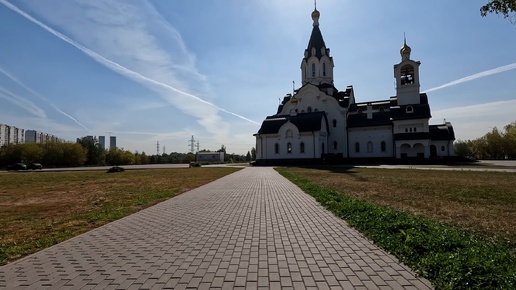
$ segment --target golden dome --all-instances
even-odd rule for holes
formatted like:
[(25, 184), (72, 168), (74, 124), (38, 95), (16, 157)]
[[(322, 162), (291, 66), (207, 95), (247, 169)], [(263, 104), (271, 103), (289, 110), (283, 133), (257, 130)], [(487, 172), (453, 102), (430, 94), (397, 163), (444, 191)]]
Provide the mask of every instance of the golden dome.
[(400, 52), (401, 55), (409, 54), (411, 53), (411, 49), (406, 43), (401, 47)]
[(311, 15), (313, 20), (320, 18), (320, 13), (316, 8), (312, 13)]

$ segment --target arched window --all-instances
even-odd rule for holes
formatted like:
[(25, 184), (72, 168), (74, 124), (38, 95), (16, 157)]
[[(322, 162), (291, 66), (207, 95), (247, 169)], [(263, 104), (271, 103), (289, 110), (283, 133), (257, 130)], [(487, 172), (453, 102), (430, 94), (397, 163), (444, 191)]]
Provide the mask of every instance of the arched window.
[(358, 153), (360, 152), (360, 146), (359, 142), (356, 142), (355, 145), (355, 152)]
[(414, 111), (413, 107), (410, 105), (406, 107), (406, 113), (413, 113)]
[(386, 151), (386, 145), (385, 141), (382, 141), (381, 144), (381, 151), (384, 152)]
[(414, 132), (417, 132), (417, 127), (414, 127)]
[(379, 110), (379, 112), (384, 112), (385, 111), (384, 107), (380, 107)]
[(312, 107), (310, 106), (308, 106), (307, 111), (307, 112), (311, 113), (309, 112), (312, 112)]
[(290, 129), (286, 131), (286, 138), (292, 138), (293, 136), (293, 134), (292, 129), (291, 131)]
[(357, 113), (360, 114), (362, 114), (362, 109), (358, 109)]
[(333, 127), (335, 128), (337, 125), (337, 120), (335, 119), (333, 119)]
[(370, 140), (367, 144), (367, 152), (369, 153), (373, 153), (373, 145), (371, 141)]
[(290, 153), (288, 154), (292, 153), (292, 146), (290, 142), (287, 144), (287, 153)]
[(275, 143), (275, 154), (279, 154), (279, 144), (277, 143)]
[(409, 65), (406, 65), (401, 68), (400, 73), (401, 73), (400, 76), (401, 85), (406, 85), (415, 83), (414, 82), (414, 70), (413, 66)]
[(315, 77), (316, 75), (316, 67), (315, 63), (312, 63), (312, 77)]
[(317, 108), (313, 111), (315, 112), (318, 112), (319, 110)]
[(300, 153), (304, 153), (305, 151), (305, 145), (302, 141), (300, 144)]
[(338, 145), (337, 141), (334, 141), (333, 144), (333, 148), (335, 151), (338, 147)]
[(326, 63), (323, 63), (323, 76), (326, 76)]

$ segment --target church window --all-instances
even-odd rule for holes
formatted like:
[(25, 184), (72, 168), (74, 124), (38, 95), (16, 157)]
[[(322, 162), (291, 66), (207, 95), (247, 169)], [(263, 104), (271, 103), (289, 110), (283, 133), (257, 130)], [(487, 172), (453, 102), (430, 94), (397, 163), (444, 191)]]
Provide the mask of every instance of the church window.
[(414, 70), (413, 66), (410, 65), (406, 65), (402, 67), (400, 71), (400, 77), (401, 85), (406, 85), (415, 83), (414, 82)]
[(323, 76), (326, 76), (326, 63), (323, 63)]
[(412, 128), (409, 128), (409, 131), (412, 132)]
[(381, 151), (384, 152), (386, 151), (386, 145), (385, 141), (382, 141), (381, 144)]
[(292, 146), (290, 142), (287, 144), (287, 151), (289, 154), (292, 153)]
[(362, 114), (362, 109), (358, 109), (357, 113), (360, 114)]
[(417, 128), (415, 126), (413, 130), (415, 131), (413, 132), (417, 132)]
[(315, 77), (316, 75), (316, 67), (315, 63), (312, 63), (312, 77)]
[(305, 151), (305, 145), (302, 141), (300, 144), (300, 153), (304, 153)]
[(307, 109), (307, 112), (310, 112), (308, 113), (312, 112), (312, 108), (310, 105)]
[(441, 151), (445, 151), (445, 146), (441, 146)]
[(409, 105), (409, 106), (406, 107), (406, 113), (413, 113), (414, 111), (413, 107)]
[(405, 128), (405, 133), (407, 133), (408, 132), (408, 128)]
[(373, 153), (373, 145), (371, 141), (370, 140), (367, 144), (367, 152), (369, 153)]
[(359, 142), (356, 142), (355, 145), (355, 152), (358, 153), (360, 152), (360, 146)]
[(293, 134), (292, 129), (291, 131), (290, 129), (286, 131), (286, 138), (292, 138), (293, 136)]
[(384, 112), (384, 107), (380, 107), (379, 110), (379, 112)]
[(319, 110), (317, 108), (313, 111), (315, 112), (318, 112)]
[(335, 119), (333, 119), (333, 127), (335, 128), (337, 125), (337, 120)]
[(279, 154), (279, 144), (277, 143), (275, 143), (275, 154)]
[(333, 149), (337, 150), (336, 149), (338, 148), (338, 144), (335, 140), (333, 143)]

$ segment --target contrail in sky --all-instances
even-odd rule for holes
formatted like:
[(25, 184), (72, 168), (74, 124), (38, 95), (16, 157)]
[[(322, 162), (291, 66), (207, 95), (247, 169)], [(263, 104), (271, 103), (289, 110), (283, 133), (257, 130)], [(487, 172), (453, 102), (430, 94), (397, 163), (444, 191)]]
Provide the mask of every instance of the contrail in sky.
[(516, 69), (516, 63), (514, 63), (489, 70), (488, 70), (469, 76), (450, 82), (443, 85), (432, 88), (425, 91), (425, 93), (431, 92), (434, 91), (453, 86), (459, 84), (488, 76), (495, 74), (496, 74), (510, 70)]
[(229, 111), (189, 93), (185, 92), (166, 84), (144, 76), (102, 56), (88, 48), (80, 44), (63, 34), (51, 28), (40, 21), (34, 18), (11, 3), (4, 0), (0, 0), (0, 3), (34, 23), (64, 41), (70, 44), (100, 63), (119, 73), (128, 77), (156, 85), (176, 92), (191, 98), (215, 108), (218, 110), (234, 116), (254, 124), (259, 125), (261, 124), (257, 122), (235, 113)]
[(45, 101), (57, 111), (67, 117), (74, 121), (77, 124), (88, 131), (90, 131), (89, 129), (73, 117), (63, 111), (53, 104), (47, 99), (31, 89), (13, 76), (11, 75), (0, 67), (0, 72), (19, 85), (39, 98)]

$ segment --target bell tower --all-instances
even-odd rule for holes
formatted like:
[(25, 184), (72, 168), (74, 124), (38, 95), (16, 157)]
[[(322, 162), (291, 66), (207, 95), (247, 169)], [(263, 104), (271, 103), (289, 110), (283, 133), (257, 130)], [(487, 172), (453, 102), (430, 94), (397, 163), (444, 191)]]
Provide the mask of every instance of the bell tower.
[(410, 56), (411, 52), (411, 48), (407, 45), (405, 36), (404, 39), (404, 45), (400, 48), (401, 62), (398, 64), (394, 65), (394, 76), (396, 80), (396, 90), (398, 102), (399, 105), (418, 104), (420, 103), (420, 93), (419, 70), (420, 62), (418, 61), (411, 60)]
[(322, 34), (319, 28), (319, 24), (320, 12), (315, 8), (313, 12), (312, 11), (313, 28), (307, 48), (304, 53), (304, 57), (301, 62), (302, 78), (302, 85), (309, 83), (315, 85), (319, 85), (325, 83), (333, 85), (333, 70), (334, 66), (333, 59), (330, 55), (330, 49), (326, 47)]

